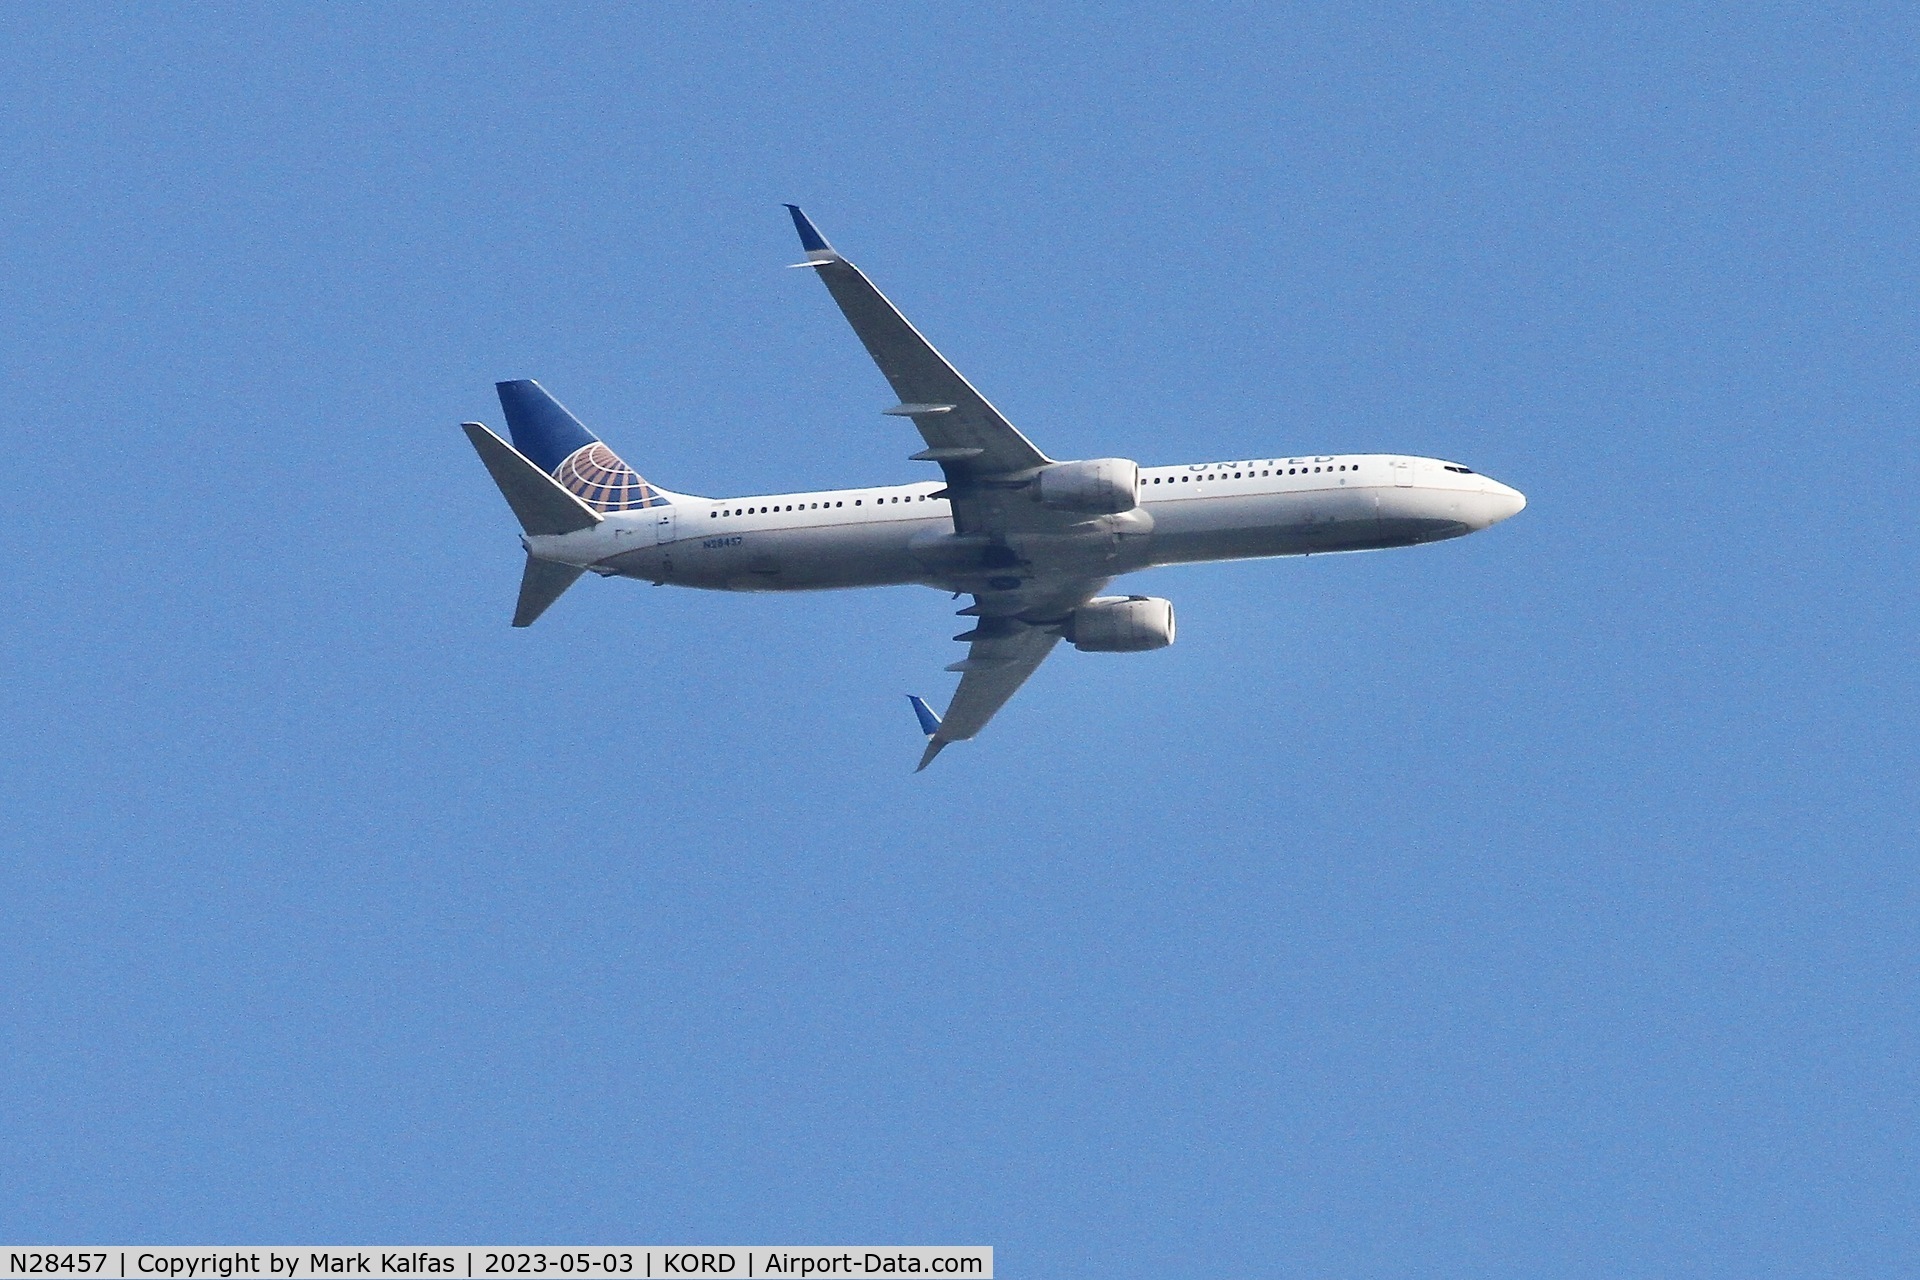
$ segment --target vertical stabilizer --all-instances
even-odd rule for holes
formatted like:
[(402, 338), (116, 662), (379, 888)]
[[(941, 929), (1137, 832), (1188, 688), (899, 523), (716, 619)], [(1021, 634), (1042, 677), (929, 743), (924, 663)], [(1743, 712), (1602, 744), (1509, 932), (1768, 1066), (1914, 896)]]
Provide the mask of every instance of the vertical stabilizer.
[(496, 383), (496, 388), (516, 450), (552, 475), (570, 455), (597, 442), (597, 438), (535, 380), (514, 380)]
[(669, 505), (669, 498), (647, 482), (533, 379), (499, 382), (496, 387), (516, 450), (590, 507), (602, 513)]

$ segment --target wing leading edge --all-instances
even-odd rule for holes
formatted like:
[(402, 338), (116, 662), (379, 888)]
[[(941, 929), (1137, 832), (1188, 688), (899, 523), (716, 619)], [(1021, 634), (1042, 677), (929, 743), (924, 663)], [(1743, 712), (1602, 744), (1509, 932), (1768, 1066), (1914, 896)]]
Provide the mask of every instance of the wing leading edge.
[(901, 402), (886, 413), (912, 418), (929, 448), (917, 459), (942, 463), (949, 477), (1019, 472), (1048, 464), (1050, 460), (960, 375), (858, 268), (836, 253), (797, 206), (787, 205), (809, 260), (793, 266), (814, 268)]

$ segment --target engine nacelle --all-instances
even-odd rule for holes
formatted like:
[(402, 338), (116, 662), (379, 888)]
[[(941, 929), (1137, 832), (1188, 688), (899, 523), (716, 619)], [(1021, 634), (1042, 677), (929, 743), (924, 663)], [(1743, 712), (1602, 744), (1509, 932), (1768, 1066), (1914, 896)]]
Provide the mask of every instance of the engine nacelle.
[(1096, 515), (1117, 514), (1133, 510), (1138, 504), (1140, 481), (1138, 464), (1130, 459), (1104, 458), (1053, 464), (1041, 470), (1036, 479), (1039, 501), (1049, 508)]
[(1063, 635), (1079, 650), (1091, 652), (1135, 652), (1159, 649), (1171, 645), (1175, 638), (1174, 610), (1169, 600), (1154, 597), (1098, 597), (1073, 612), (1063, 630)]

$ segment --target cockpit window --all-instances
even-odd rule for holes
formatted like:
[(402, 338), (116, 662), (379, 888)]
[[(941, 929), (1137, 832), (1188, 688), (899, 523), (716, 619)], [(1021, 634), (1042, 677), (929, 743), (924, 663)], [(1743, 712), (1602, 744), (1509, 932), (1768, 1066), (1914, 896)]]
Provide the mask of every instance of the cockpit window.
[(1475, 474), (1471, 469), (1466, 467), (1452, 464), (1443, 464), (1443, 469), (1460, 474), (1467, 475)]

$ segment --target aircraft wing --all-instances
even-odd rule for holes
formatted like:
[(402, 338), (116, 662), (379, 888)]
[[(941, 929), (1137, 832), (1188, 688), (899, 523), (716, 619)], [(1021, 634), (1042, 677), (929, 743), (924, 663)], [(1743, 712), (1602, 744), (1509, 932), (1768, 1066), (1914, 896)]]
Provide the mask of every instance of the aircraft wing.
[(925, 769), (948, 743), (973, 738), (1044, 661), (1061, 637), (1059, 627), (1048, 622), (1065, 617), (1094, 596), (1106, 583), (1106, 579), (1081, 579), (1032, 584), (1017, 592), (995, 593), (993, 604), (980, 596), (961, 615), (978, 618), (975, 628), (954, 638), (970, 640), (968, 657), (948, 668), (963, 675), (944, 716), (929, 730), (927, 747), (916, 770)]
[(809, 260), (793, 265), (815, 269), (901, 402), (886, 413), (911, 418), (929, 447), (915, 459), (940, 462), (950, 480), (1018, 472), (1049, 464), (1049, 460), (960, 375), (859, 269), (836, 253), (797, 206), (787, 205)]
[(1006, 572), (988, 579), (995, 589), (960, 613), (978, 620), (974, 628), (955, 638), (971, 641), (967, 658), (947, 668), (963, 677), (942, 720), (915, 699), (929, 743), (918, 767), (924, 769), (949, 742), (973, 738), (1036, 670), (1058, 642), (1068, 617), (1106, 585), (1106, 579), (1053, 573), (1024, 562), (1006, 543), (1015, 534), (1066, 534), (1087, 517), (1038, 506), (1022, 492), (1036, 470), (1052, 462), (959, 374), (859, 269), (838, 254), (797, 206), (787, 205), (808, 260), (795, 266), (815, 269), (901, 402), (886, 413), (911, 418), (928, 446), (913, 459), (940, 463), (947, 481), (946, 495), (957, 535), (984, 535), (1005, 558)]

